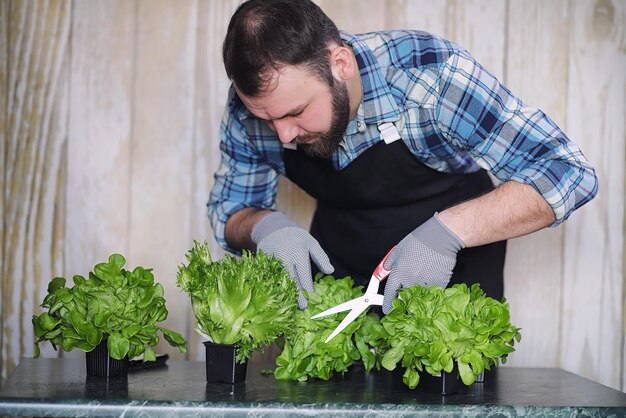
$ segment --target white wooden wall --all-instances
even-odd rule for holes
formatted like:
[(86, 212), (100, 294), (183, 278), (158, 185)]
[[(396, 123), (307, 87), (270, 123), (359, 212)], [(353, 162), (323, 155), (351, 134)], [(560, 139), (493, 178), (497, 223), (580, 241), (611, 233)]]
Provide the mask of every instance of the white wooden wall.
[[(84, 274), (115, 251), (125, 255), (130, 266), (154, 267), (156, 279), (164, 284), (170, 315), (165, 325), (185, 333), (190, 339), (189, 359), (202, 359), (187, 298), (175, 287), (175, 273), (193, 239), (212, 240), (205, 205), (219, 157), (217, 130), (228, 86), (220, 58), (221, 41), (237, 0), (110, 0), (86, 1), (0, 0), (0, 179), (1, 185), (0, 382), (7, 378), (22, 356), (33, 355), (31, 315), (36, 314), (51, 277)], [(522, 327), (523, 340), (507, 365), (560, 367), (618, 389), (626, 390), (624, 255), (624, 178), (626, 127), (626, 0), (318, 0), (318, 4), (344, 29), (355, 32), (392, 28), (413, 28), (435, 32), (463, 45), (523, 100), (548, 112), (581, 147), (600, 175), (600, 195), (560, 227), (510, 241), (506, 267), (506, 293), (515, 323)], [(314, 203), (293, 184), (281, 182), (278, 205), (304, 226), (309, 223)], [(215, 258), (224, 254), (211, 240)], [(165, 345), (160, 348), (176, 358), (182, 358)], [(60, 355), (45, 345), (45, 356)]]

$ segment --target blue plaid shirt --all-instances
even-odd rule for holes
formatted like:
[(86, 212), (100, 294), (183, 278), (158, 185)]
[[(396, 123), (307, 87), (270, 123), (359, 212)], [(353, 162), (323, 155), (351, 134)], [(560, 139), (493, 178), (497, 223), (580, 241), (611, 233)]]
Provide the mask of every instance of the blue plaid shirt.
[[(443, 172), (470, 173), (482, 168), (489, 170), (502, 182), (512, 180), (532, 185), (552, 207), (556, 216), (555, 226), (566, 220), (572, 212), (592, 199), (597, 192), (597, 179), (594, 171), (577, 146), (571, 142), (556, 124), (540, 110), (528, 107), (471, 57), (467, 51), (448, 41), (424, 32), (396, 30), (355, 35), (345, 32), (341, 33), (344, 42), (352, 47), (360, 70), (363, 98), (354, 119), (350, 121), (340, 147), (330, 158), (336, 170), (345, 168), (364, 151), (382, 140), (377, 125), (386, 122), (393, 123), (407, 146), (419, 160), (429, 167)], [(279, 175), (284, 175), (283, 148), (275, 133), (263, 122), (250, 114), (231, 87), (221, 126), (221, 164), (215, 175), (215, 181), (208, 205), (210, 220), (218, 243), (231, 252), (224, 238), (225, 223), (232, 214), (246, 207), (274, 208)]]

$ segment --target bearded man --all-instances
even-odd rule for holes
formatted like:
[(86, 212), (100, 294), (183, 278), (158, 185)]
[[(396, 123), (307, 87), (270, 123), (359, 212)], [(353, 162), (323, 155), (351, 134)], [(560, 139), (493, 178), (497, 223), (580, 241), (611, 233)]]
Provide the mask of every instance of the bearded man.
[[(503, 295), (503, 269), (507, 239), (527, 234), (548, 226), (557, 226), (597, 194), (596, 174), (579, 149), (545, 113), (525, 105), (461, 47), (435, 35), (415, 30), (394, 30), (356, 35), (338, 29), (319, 7), (309, 0), (250, 0), (240, 5), (231, 19), (223, 46), (223, 58), (227, 75), (232, 82), (221, 127), (221, 162), (208, 203), (209, 215), (217, 241), (227, 250), (238, 254), (242, 249), (262, 250), (281, 259), (301, 290), (313, 291), (312, 274), (317, 270), (340, 277), (351, 275), (357, 283), (366, 284), (375, 266), (393, 248), (384, 266), (391, 271), (385, 287), (383, 311), (388, 313), (399, 288), (419, 285), (444, 287), (451, 283), (479, 283), (486, 294), (499, 300)], [(284, 175), (318, 201), (309, 232), (295, 223), (285, 214), (274, 210), (278, 178)], [(300, 292), (299, 307), (307, 307), (306, 297)], [(495, 188), (488, 171), (501, 182)]]

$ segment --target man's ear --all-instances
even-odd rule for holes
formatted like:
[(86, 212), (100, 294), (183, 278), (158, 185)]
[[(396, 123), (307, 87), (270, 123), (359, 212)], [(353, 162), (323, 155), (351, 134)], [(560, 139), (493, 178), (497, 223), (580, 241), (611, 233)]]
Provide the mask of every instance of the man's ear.
[(335, 46), (330, 52), (330, 60), (332, 75), (339, 81), (346, 81), (352, 78), (356, 71), (356, 65), (352, 51), (349, 47), (343, 46)]

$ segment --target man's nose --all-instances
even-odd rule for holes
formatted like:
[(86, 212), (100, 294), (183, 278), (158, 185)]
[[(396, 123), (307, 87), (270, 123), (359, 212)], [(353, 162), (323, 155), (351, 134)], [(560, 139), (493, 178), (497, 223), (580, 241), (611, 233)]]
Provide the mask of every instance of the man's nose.
[(294, 124), (286, 120), (274, 120), (272, 122), (273, 128), (277, 134), (281, 142), (285, 144), (289, 143), (299, 135), (299, 128)]

